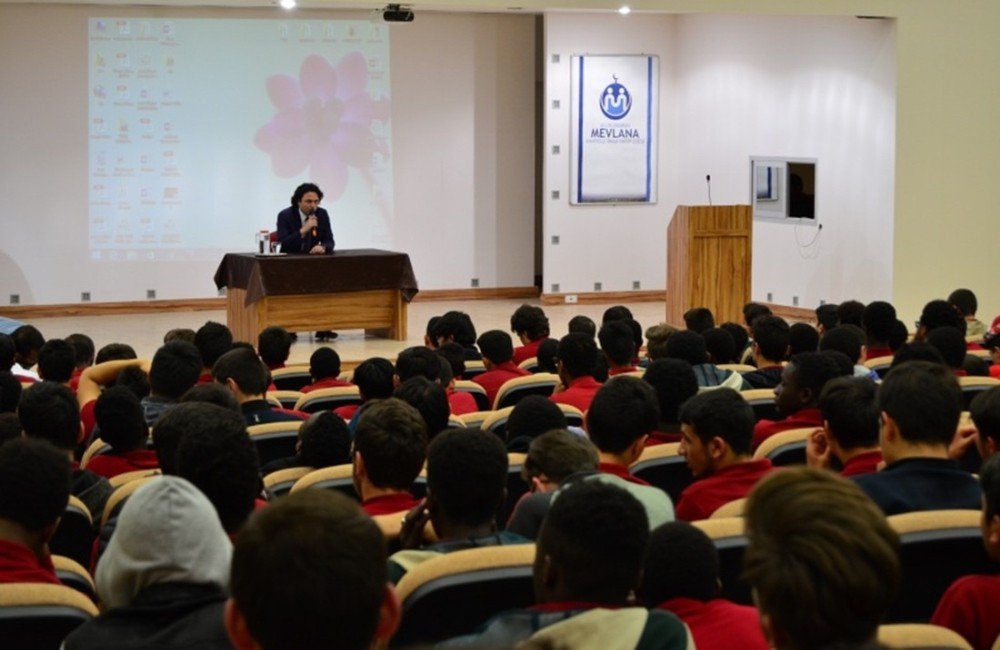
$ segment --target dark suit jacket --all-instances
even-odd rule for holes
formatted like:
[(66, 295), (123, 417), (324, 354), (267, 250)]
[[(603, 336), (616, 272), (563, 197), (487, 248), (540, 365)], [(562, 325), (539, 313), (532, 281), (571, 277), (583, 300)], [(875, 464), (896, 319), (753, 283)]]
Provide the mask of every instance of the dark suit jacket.
[(322, 208), (317, 208), (316, 215), (318, 222), (316, 238), (309, 234), (303, 237), (300, 232), (302, 222), (297, 206), (291, 206), (279, 212), (277, 219), (277, 237), (281, 244), (281, 251), (288, 254), (303, 253), (308, 253), (315, 244), (322, 244), (328, 253), (333, 252), (335, 245), (328, 212)]

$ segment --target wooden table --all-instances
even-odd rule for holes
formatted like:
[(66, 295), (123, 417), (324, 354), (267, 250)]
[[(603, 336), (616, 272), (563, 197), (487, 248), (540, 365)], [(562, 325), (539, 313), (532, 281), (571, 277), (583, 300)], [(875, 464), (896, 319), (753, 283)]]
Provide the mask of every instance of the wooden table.
[(403, 253), (371, 249), (340, 250), (330, 255), (265, 255), (230, 253), (225, 255), (214, 276), (217, 288), (227, 288), (227, 323), (236, 340), (256, 344), (258, 333), (268, 326), (276, 325), (292, 331), (363, 329), (373, 335), (399, 340), (407, 339), (407, 305), (418, 290), (409, 257)]

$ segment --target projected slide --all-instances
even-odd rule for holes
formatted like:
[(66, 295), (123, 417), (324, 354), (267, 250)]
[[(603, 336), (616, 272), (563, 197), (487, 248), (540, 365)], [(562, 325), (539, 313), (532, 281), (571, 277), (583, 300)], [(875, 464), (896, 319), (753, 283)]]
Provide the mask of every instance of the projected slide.
[(310, 180), (324, 190), (323, 206), (330, 212), (338, 247), (390, 247), (393, 210), (388, 27), (368, 21), (247, 20), (111, 18), (89, 20), (89, 250), (93, 260), (171, 260), (216, 259), (221, 251), (252, 250), (256, 230), (274, 229), (276, 213), (287, 205), (295, 185)]

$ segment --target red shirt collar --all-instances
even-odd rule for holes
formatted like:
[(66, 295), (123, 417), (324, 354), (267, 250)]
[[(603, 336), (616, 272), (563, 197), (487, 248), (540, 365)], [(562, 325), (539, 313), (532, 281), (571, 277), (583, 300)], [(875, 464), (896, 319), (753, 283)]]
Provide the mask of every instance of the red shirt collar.
[(615, 605), (604, 603), (581, 601), (566, 601), (562, 602), (554, 602), (537, 604), (527, 609), (531, 611), (542, 612), (560, 612), (576, 610), (585, 610), (601, 608), (606, 609), (620, 609), (620, 605)]

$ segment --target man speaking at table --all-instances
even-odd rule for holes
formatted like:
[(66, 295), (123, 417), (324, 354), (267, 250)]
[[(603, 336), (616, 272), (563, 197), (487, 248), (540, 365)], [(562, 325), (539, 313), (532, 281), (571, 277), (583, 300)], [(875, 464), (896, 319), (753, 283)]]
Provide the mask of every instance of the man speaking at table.
[[(303, 183), (297, 187), (291, 198), (291, 206), (279, 212), (277, 219), (277, 237), (281, 245), (281, 251), (288, 254), (310, 254), (319, 255), (332, 253), (334, 249), (334, 241), (329, 214), (325, 209), (318, 207), (324, 195), (319, 187), (312, 183)], [(328, 330), (315, 332), (318, 340), (337, 338), (337, 333)]]

